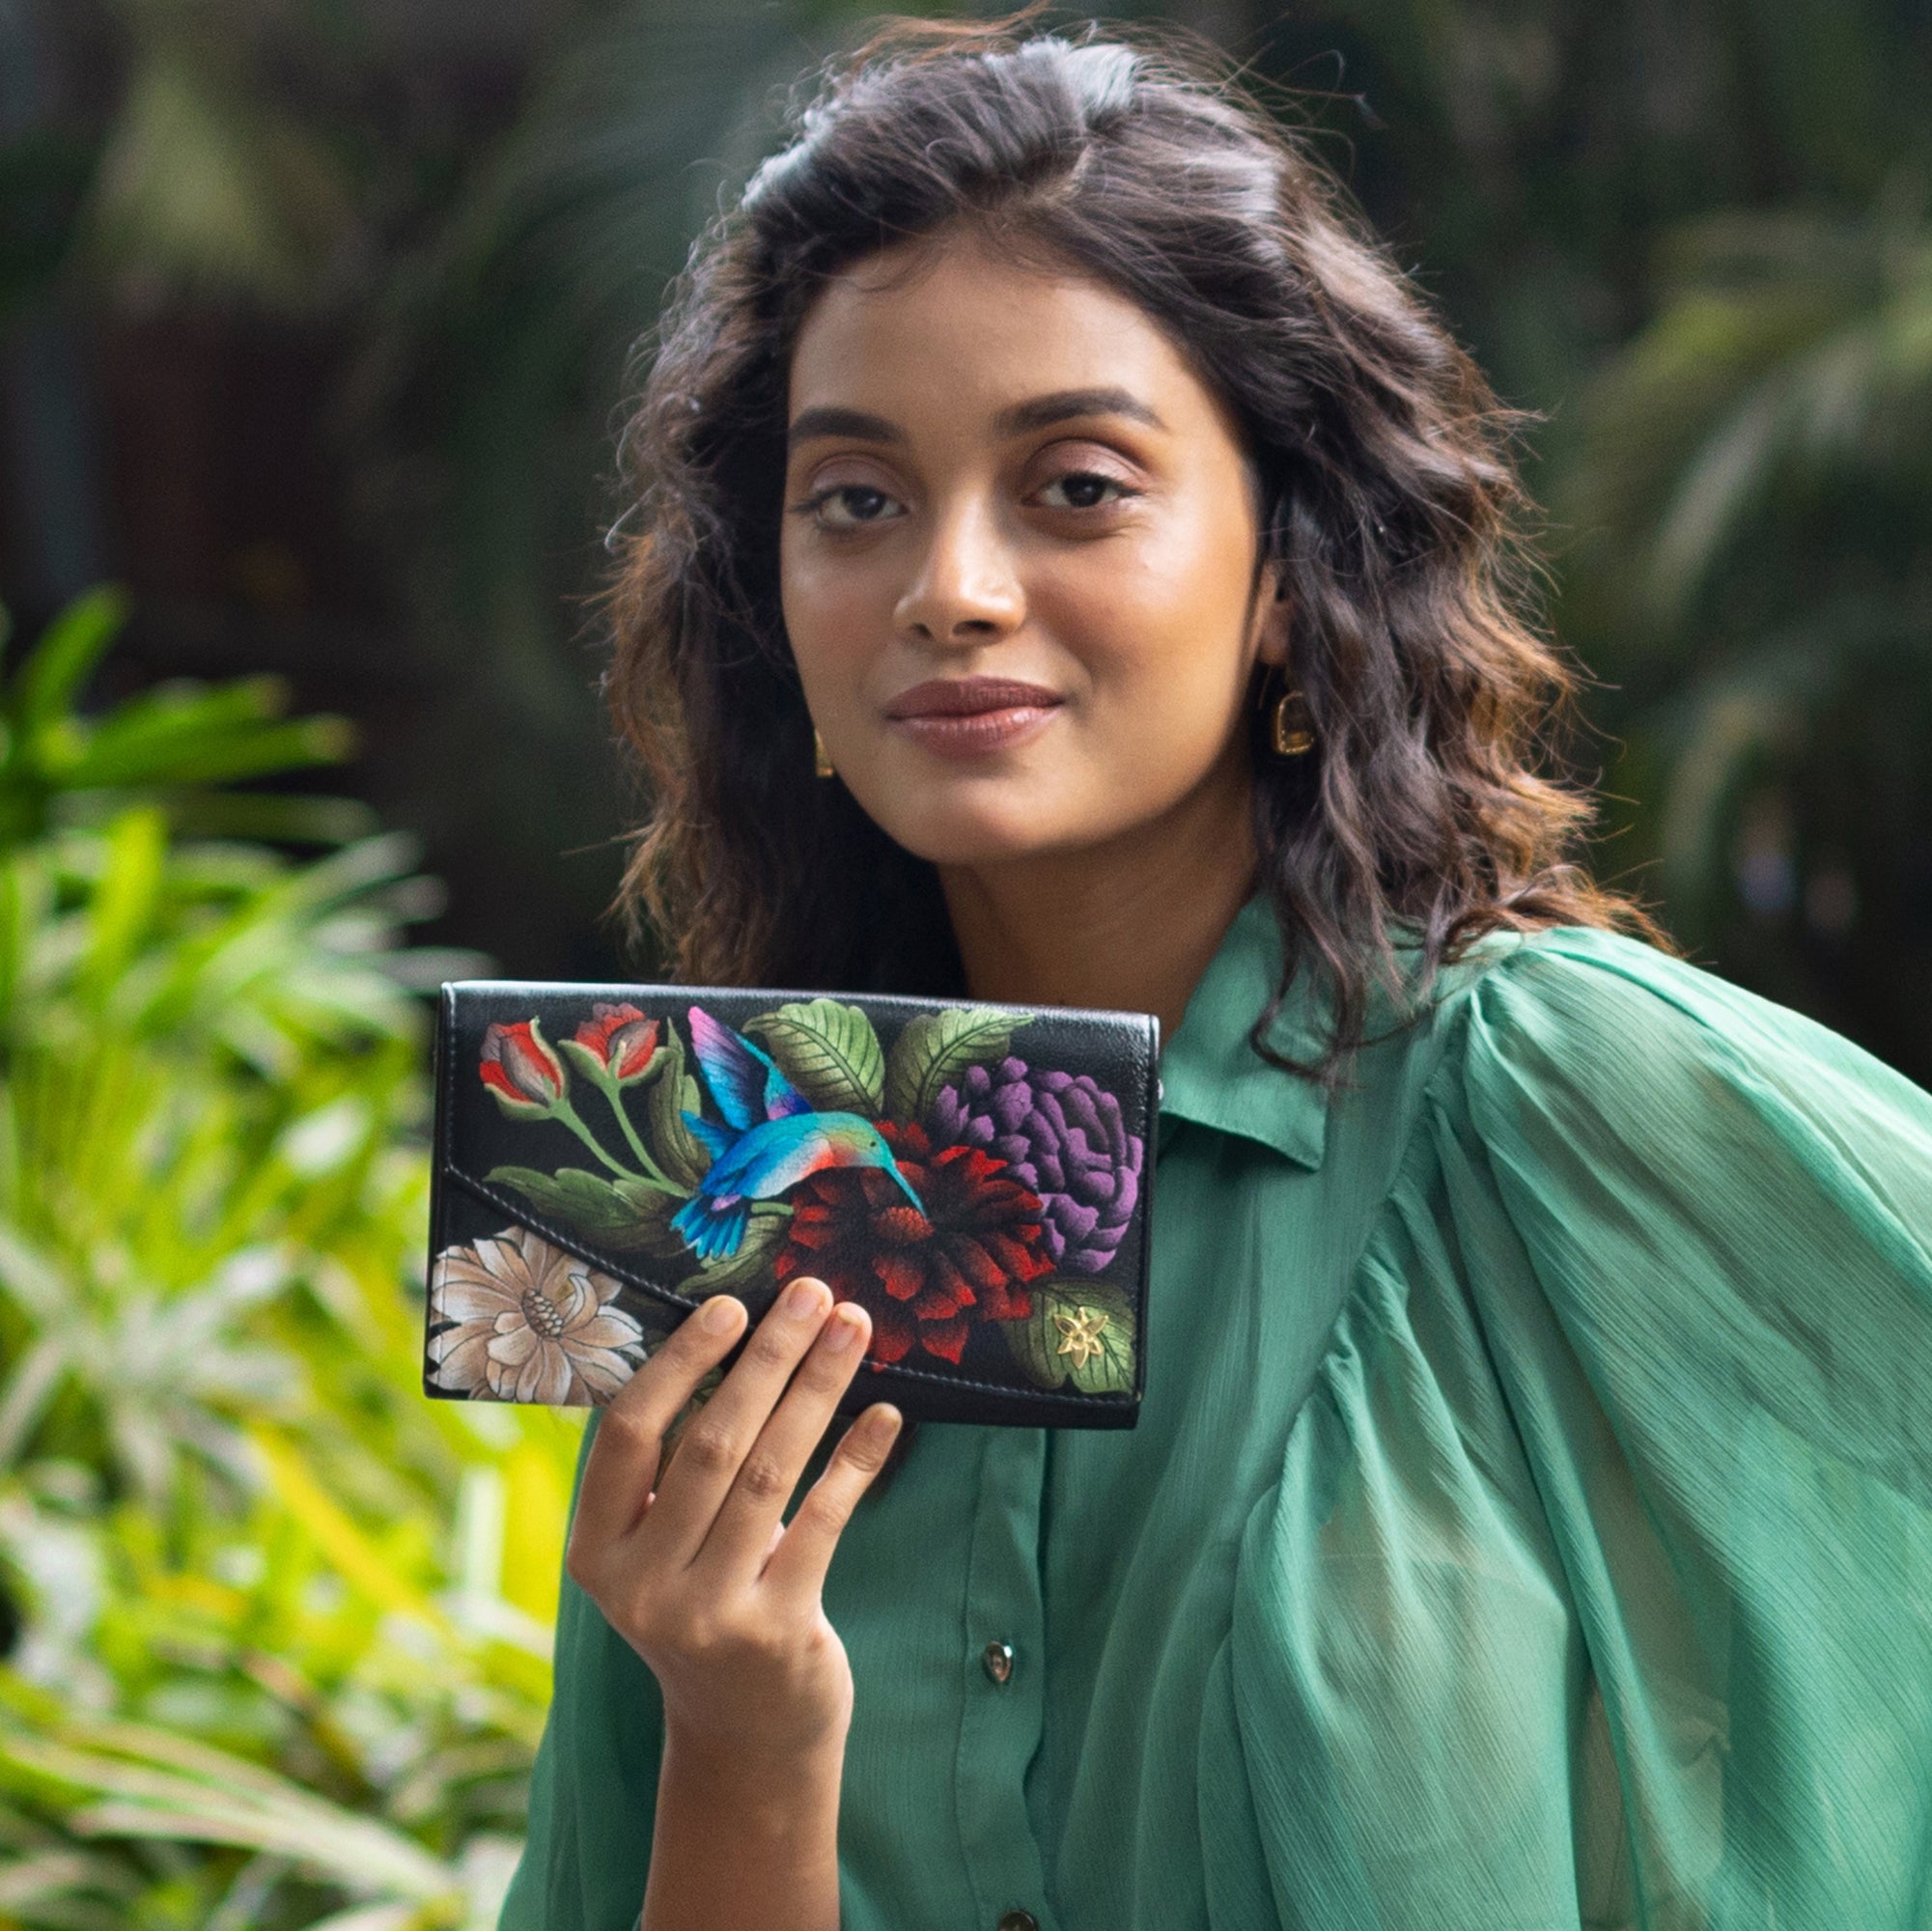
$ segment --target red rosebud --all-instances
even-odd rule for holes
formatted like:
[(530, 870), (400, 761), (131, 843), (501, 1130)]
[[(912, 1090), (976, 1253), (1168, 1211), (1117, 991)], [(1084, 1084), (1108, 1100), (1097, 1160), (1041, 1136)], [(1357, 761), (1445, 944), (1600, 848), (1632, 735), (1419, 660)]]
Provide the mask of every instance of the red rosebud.
[(648, 1074), (659, 1040), (660, 1022), (630, 1004), (612, 1005), (601, 1002), (593, 1004), (593, 1019), (578, 1025), (566, 1047), (579, 1052), (585, 1071), (604, 1075), (620, 1085), (631, 1084)]
[(564, 1098), (567, 1081), (564, 1066), (542, 1035), (536, 1019), (527, 1021), (490, 1025), (485, 1033), (480, 1069), (481, 1077), (506, 1113), (525, 1117), (548, 1115)]

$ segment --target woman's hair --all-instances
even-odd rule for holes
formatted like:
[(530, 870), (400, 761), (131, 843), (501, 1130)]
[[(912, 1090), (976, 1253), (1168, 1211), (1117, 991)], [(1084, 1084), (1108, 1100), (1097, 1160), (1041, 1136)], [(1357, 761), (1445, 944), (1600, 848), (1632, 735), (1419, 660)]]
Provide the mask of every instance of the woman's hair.
[(1646, 922), (1565, 857), (1591, 810), (1584, 795), (1538, 771), (1575, 679), (1522, 613), (1534, 577), (1515, 532), (1524, 501), (1509, 449), (1515, 420), (1302, 141), (1196, 54), (1087, 30), (1074, 38), (1030, 34), (1024, 24), (901, 24), (832, 70), (784, 149), (700, 241), (669, 302), (623, 454), (637, 499), (621, 544), (607, 694), (620, 729), (641, 759), (652, 803), (619, 899), (668, 940), (670, 967), (686, 981), (960, 993), (961, 967), (934, 868), (890, 841), (839, 784), (812, 778), (812, 728), (781, 618), (778, 561), (789, 359), (802, 318), (829, 278), (894, 243), (973, 230), (1017, 257), (1086, 275), (1128, 297), (1162, 327), (1232, 410), (1262, 486), (1264, 554), (1278, 563), (1291, 605), (1292, 672), (1312, 714), (1316, 750), (1296, 760), (1271, 757), (1257, 731), (1253, 812), (1261, 877), (1284, 933), (1286, 968), (1251, 1037), (1263, 1051), (1271, 1020), (1298, 971), (1327, 982), (1335, 1023), (1326, 1055), (1299, 1071), (1329, 1074), (1362, 1034), (1372, 985), (1397, 983), (1396, 947), (1419, 944), (1424, 977), (1490, 929)]

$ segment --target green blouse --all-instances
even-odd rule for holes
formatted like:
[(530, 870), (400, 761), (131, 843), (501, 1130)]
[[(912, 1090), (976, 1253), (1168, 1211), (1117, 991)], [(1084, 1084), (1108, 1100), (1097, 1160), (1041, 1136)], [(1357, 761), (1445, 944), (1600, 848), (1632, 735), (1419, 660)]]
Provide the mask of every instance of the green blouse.
[[(849, 1648), (857, 1689), (841, 1813), (844, 1931), (1904, 1931), (1932, 1921), (1932, 1098), (1821, 1027), (1637, 942), (1582, 928), (1486, 942), (1419, 1022), (1368, 1048), (1333, 1096), (1270, 1068), (1245, 1043), (1279, 962), (1271, 915), (1257, 899), (1238, 916), (1163, 1055), (1144, 1412), (1130, 1434), (925, 1427), (887, 1490), (861, 1505), (830, 1570), (826, 1609)], [(651, 1837), (660, 1709), (647, 1669), (566, 1581), (553, 1708), (535, 1777), (528, 1846), (501, 1921), (511, 1931), (626, 1931), (638, 1917)], [(1283, 1010), (1274, 1037), (1296, 1052), (1317, 1044), (1323, 1016), (1305, 995)]]

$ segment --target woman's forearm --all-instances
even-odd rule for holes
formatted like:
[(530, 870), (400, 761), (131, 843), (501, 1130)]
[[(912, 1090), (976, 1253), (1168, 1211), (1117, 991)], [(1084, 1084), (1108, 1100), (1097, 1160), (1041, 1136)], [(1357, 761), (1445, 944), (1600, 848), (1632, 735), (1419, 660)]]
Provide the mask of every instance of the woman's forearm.
[(667, 1736), (661, 1766), (650, 1870), (639, 1931), (839, 1931), (837, 1827), (843, 1744), (804, 1761), (764, 1764), (714, 1757), (673, 1733)]
[(838, 1815), (844, 1749), (854, 1707), (854, 1683), (844, 1647), (823, 1609), (825, 1574), (845, 1525), (888, 1455), (902, 1417), (889, 1405), (870, 1404), (843, 1435), (788, 1521), (782, 1516), (863, 1357), (870, 1318), (858, 1303), (837, 1304), (824, 1281), (800, 1276), (788, 1284), (668, 1455), (664, 1443), (703, 1380), (741, 1341), (748, 1310), (733, 1297), (715, 1296), (656, 1350), (607, 1406), (586, 1459), (572, 1520), (566, 1570), (656, 1676), (662, 1694), (665, 1737), (641, 1931), (839, 1931)]

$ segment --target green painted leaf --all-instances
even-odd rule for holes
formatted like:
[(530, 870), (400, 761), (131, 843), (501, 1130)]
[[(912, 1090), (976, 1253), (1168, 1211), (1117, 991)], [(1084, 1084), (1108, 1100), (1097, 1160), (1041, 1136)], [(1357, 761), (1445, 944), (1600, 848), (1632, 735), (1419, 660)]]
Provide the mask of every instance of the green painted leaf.
[(1050, 1389), (1061, 1387), (1067, 1377), (1067, 1362), (1054, 1357), (1043, 1345), (1031, 1318), (1001, 1323), (1000, 1329), (1019, 1366), (1038, 1385)]
[(683, 1044), (667, 1026), (665, 1039), (658, 1053), (670, 1061), (647, 1088), (645, 1139), (667, 1178), (677, 1185), (693, 1190), (710, 1165), (710, 1155), (682, 1120), (681, 1111), (702, 1114), (702, 1098), (695, 1077), (686, 1071)]
[[(602, 1089), (608, 1091), (617, 1086), (606, 1061), (601, 1054), (573, 1037), (557, 1040), (556, 1048), (585, 1078)], [(664, 1070), (666, 1056), (662, 1051), (654, 1050), (642, 1071), (622, 1083), (622, 1090), (634, 1093), (656, 1079)]]
[(666, 1257), (684, 1251), (682, 1239), (668, 1227), (669, 1218), (683, 1203), (675, 1197), (638, 1182), (614, 1180), (584, 1169), (569, 1167), (550, 1173), (520, 1166), (494, 1167), (486, 1177), (490, 1183), (512, 1189), (542, 1213), (565, 1222), (614, 1252), (645, 1250)]
[(605, 1063), (599, 1055), (573, 1038), (567, 1038), (557, 1041), (557, 1049), (586, 1079), (598, 1084), (603, 1083), (606, 1073)]
[[(1126, 1295), (1113, 1285), (1069, 1277), (1057, 1277), (1031, 1284), (1032, 1311), (1028, 1319), (1000, 1324), (1016, 1359), (1027, 1376), (1044, 1387), (1056, 1388), (1070, 1382), (1078, 1391), (1089, 1394), (1129, 1393), (1134, 1385), (1135, 1323), (1133, 1307)], [(1083, 1350), (1076, 1337), (1082, 1332), (1093, 1337), (1098, 1346)]]
[(741, 1293), (746, 1286), (772, 1284), (772, 1264), (785, 1237), (793, 1208), (783, 1203), (754, 1202), (743, 1241), (736, 1254), (703, 1266), (680, 1290), (697, 1299), (722, 1292)]
[(818, 1108), (876, 1116), (881, 1110), (884, 1079), (884, 1059), (873, 1023), (861, 1009), (823, 996), (807, 1002), (795, 1002), (746, 1021), (743, 1030), (763, 1041), (784, 1075)]
[(620, 1196), (634, 1209), (635, 1219), (629, 1233), (621, 1237), (604, 1237), (614, 1251), (639, 1251), (658, 1260), (684, 1257), (688, 1250), (683, 1237), (669, 1225), (672, 1217), (683, 1207), (685, 1201), (642, 1181), (616, 1181), (611, 1184)]
[(895, 1120), (923, 1121), (944, 1084), (957, 1079), (971, 1064), (996, 1061), (1007, 1054), (1013, 1033), (1027, 1021), (1027, 1016), (992, 1008), (949, 1008), (935, 1014), (920, 1014), (908, 1022), (894, 1043), (886, 1067), (883, 1096), (885, 1112)]
[(609, 1180), (581, 1168), (567, 1167), (552, 1173), (517, 1165), (493, 1167), (485, 1177), (490, 1183), (513, 1189), (545, 1214), (585, 1228), (600, 1227), (617, 1217), (621, 1209)]

